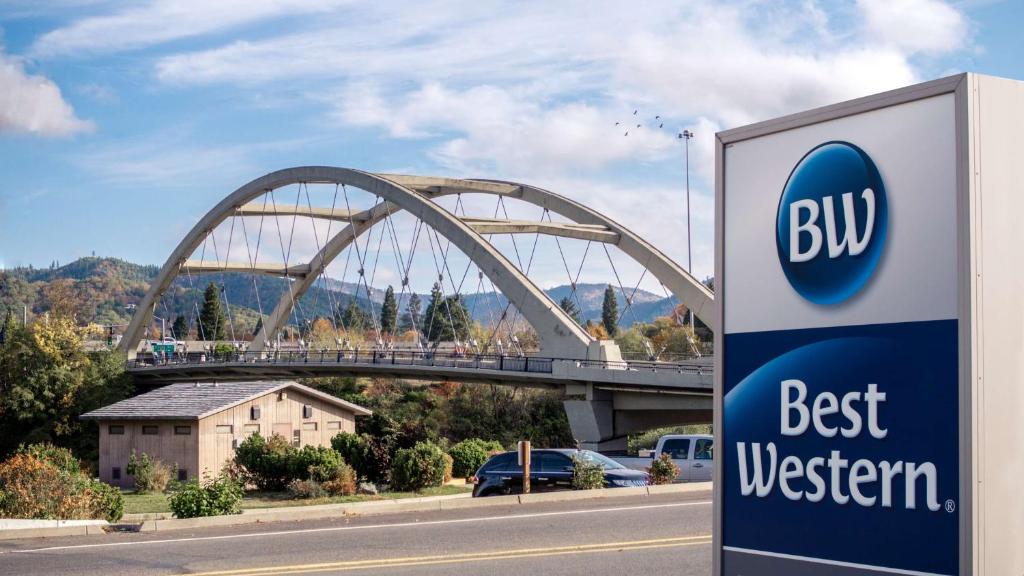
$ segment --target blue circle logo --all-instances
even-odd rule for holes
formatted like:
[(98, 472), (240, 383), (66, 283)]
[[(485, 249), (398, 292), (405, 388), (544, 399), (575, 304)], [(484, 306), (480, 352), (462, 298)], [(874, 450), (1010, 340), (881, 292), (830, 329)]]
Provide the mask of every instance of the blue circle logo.
[(778, 209), (776, 242), (780, 263), (790, 284), (803, 298), (820, 305), (837, 304), (850, 298), (866, 284), (877, 266), (884, 244), (888, 219), (886, 193), (879, 171), (872, 160), (862, 149), (848, 142), (834, 141), (821, 144), (809, 151), (798, 163), (791, 173), (783, 190)]

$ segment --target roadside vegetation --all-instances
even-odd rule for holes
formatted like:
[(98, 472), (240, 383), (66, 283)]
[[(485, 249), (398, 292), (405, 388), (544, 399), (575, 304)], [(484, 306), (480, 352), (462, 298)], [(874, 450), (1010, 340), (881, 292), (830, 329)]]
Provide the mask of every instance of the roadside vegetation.
[(0, 517), (36, 519), (104, 519), (117, 522), (123, 514), (124, 502), (121, 492), (115, 488), (92, 478), (82, 471), (79, 461), (66, 449), (47, 444), (35, 444), (19, 448), (15, 454), (0, 463)]

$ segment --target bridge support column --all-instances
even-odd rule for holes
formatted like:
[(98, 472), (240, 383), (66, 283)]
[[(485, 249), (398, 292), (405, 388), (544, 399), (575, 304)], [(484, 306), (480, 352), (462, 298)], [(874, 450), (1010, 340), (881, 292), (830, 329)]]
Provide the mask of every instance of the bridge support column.
[(567, 393), (585, 392), (584, 399), (568, 399), (563, 402), (574, 438), (579, 442), (580, 448), (599, 451), (625, 450), (627, 446), (627, 438), (623, 435), (616, 437), (613, 399), (610, 391), (596, 390), (592, 384), (578, 385), (579, 390), (567, 389)]

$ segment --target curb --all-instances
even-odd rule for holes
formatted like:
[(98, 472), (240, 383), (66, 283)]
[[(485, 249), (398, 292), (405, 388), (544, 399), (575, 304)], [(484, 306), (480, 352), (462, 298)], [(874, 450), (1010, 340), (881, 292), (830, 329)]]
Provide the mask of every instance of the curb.
[(249, 509), (238, 515), (187, 519), (162, 519), (143, 522), (140, 531), (163, 531), (268, 522), (337, 518), (347, 516), (364, 516), (412, 512), (464, 509), (611, 498), (644, 496), (677, 493), (681, 494), (707, 491), (711, 491), (711, 482), (639, 487), (556, 492), (473, 498), (467, 494), (364, 502), (358, 503), (263, 509)]
[[(480, 508), (628, 497), (642, 497), (665, 494), (706, 492), (712, 489), (712, 482), (703, 482), (640, 487), (570, 491), (473, 498), (466, 494), (340, 504), (254, 509), (248, 509), (236, 515), (180, 519), (174, 518), (145, 520), (139, 524), (119, 526), (142, 532), (182, 530), (259, 523), (337, 518), (348, 516), (379, 515), (399, 513)], [(104, 526), (75, 526), (73, 527), (0, 531), (0, 540), (27, 538), (91, 535), (105, 533)]]

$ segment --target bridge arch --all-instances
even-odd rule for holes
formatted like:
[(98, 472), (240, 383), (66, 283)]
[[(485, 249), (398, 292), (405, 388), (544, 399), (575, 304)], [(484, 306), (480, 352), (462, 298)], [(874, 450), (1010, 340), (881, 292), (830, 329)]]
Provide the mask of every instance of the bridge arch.
[[(322, 270), (358, 237), (389, 215), (401, 210), (408, 211), (447, 238), (472, 260), (520, 311), (537, 332), (543, 353), (562, 358), (586, 358), (591, 337), (478, 232), (464, 221), (431, 201), (435, 197), (467, 192), (508, 196), (546, 209), (581, 225), (599, 228), (603, 231), (552, 225), (546, 227), (543, 233), (593, 239), (614, 244), (649, 271), (706, 324), (713, 327), (713, 296), (706, 287), (648, 242), (609, 218), (575, 201), (543, 189), (514, 182), (368, 173), (346, 168), (311, 166), (285, 169), (265, 175), (241, 187), (219, 203), (196, 224), (167, 260), (130, 323), (121, 344), (122, 349), (133, 352), (152, 316), (157, 299), (170, 285), (187, 259), (218, 225), (233, 214), (239, 214), (247, 203), (270, 190), (297, 183), (327, 183), (351, 185), (376, 195), (385, 201), (363, 213), (329, 239), (304, 268), (308, 271)], [(307, 273), (300, 276), (281, 297), (250, 346), (250, 350), (261, 351), (268, 336), (282, 329), (295, 303), (316, 282), (317, 274)], [(537, 223), (504, 223), (506, 229), (537, 225)], [(295, 267), (283, 267), (285, 275)]]
[[(152, 315), (157, 299), (170, 285), (182, 264), (195, 251), (206, 236), (243, 205), (269, 190), (296, 183), (325, 183), (351, 185), (377, 196), (394, 205), (411, 213), (449, 240), (473, 261), (516, 307), (536, 331), (544, 354), (566, 358), (586, 358), (591, 338), (571, 317), (555, 304), (502, 254), (481, 236), (457, 217), (413, 190), (378, 175), (346, 168), (312, 166), (285, 169), (263, 176), (239, 188), (207, 213), (182, 241), (167, 260), (130, 323), (122, 341), (122, 348), (129, 352), (136, 348)], [(289, 298), (301, 296), (293, 290)]]

